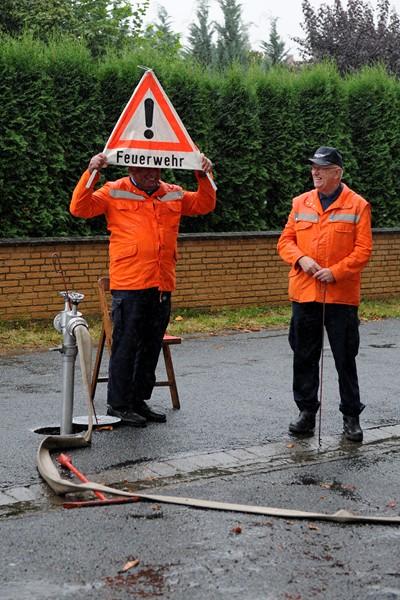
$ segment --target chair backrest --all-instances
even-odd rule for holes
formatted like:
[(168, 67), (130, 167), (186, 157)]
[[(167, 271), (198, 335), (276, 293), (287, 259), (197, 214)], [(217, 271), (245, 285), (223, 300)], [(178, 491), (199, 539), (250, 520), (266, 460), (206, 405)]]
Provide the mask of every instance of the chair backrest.
[(112, 322), (110, 314), (109, 297), (108, 299), (110, 288), (110, 282), (108, 276), (104, 276), (98, 279), (98, 288), (99, 296), (103, 325), (107, 347), (110, 353), (111, 352), (112, 332)]

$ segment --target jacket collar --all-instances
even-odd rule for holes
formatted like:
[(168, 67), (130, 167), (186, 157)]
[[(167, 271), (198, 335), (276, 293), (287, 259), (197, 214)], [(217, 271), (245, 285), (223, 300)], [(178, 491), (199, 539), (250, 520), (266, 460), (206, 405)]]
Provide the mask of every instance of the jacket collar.
[[(328, 207), (327, 211), (334, 209), (352, 208), (353, 204), (352, 197), (352, 193), (350, 189), (347, 185), (343, 183), (343, 188), (340, 194), (336, 200)], [(323, 212), (319, 199), (318, 192), (315, 188), (310, 193), (305, 200), (305, 206), (311, 208), (320, 214)]]
[(137, 186), (134, 181), (131, 177), (127, 177), (127, 181), (129, 182), (129, 189), (135, 193), (142, 196), (144, 198), (154, 198), (152, 197), (158, 198), (162, 196), (167, 192), (168, 188), (168, 184), (160, 180), (160, 184), (158, 188), (151, 194), (149, 194)]

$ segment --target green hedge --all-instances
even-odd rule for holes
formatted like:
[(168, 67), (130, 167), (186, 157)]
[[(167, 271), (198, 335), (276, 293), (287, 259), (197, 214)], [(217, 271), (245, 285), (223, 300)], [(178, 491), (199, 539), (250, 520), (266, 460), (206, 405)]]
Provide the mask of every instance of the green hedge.
[(373, 208), (374, 223), (379, 226), (398, 226), (400, 222), (400, 204), (399, 200), (400, 116), (399, 110), (400, 86), (398, 81), (388, 76), (383, 69), (373, 69), (367, 68), (346, 82), (349, 110), (352, 117), (350, 127), (353, 146), (353, 157), (356, 162), (353, 178), (354, 186), (358, 191), (371, 201)]
[[(151, 51), (121, 56), (108, 55), (101, 63), (94, 61), (83, 47), (69, 39), (46, 46), (27, 38), (16, 40), (1, 37), (0, 42), (0, 71), (2, 84), (0, 90), (0, 217), (3, 237), (35, 237), (105, 233), (103, 218), (87, 221), (70, 217), (68, 209), (70, 196), (76, 182), (93, 154), (101, 151), (115, 123), (143, 73), (138, 64), (153, 68), (194, 141), (213, 160), (218, 188), (218, 203), (214, 213), (197, 219), (183, 219), (181, 231), (227, 231), (280, 229), (285, 223), (292, 197), (312, 186), (306, 158), (320, 145), (335, 145), (342, 151), (345, 161), (345, 181), (372, 202), (374, 227), (400, 226), (400, 207), (398, 187), (400, 172), (400, 83), (380, 68), (369, 68), (343, 79), (332, 65), (324, 64), (292, 71), (278, 68), (266, 72), (256, 67), (246, 70), (236, 66), (225, 72), (210, 72), (183, 60), (175, 62)], [(164, 177), (192, 189), (196, 181), (189, 171), (169, 171)], [(105, 174), (109, 179), (120, 177), (124, 171), (119, 167), (110, 167)]]

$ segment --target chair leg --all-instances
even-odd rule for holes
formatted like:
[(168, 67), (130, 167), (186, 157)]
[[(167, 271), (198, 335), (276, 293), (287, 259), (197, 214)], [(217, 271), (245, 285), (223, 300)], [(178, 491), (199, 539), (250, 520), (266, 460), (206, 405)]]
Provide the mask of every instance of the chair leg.
[(103, 327), (102, 328), (101, 333), (97, 349), (96, 357), (92, 375), (91, 386), (91, 399), (93, 403), (97, 386), (97, 385), (101, 363), (103, 354), (106, 337), (105, 331)]
[(162, 344), (163, 352), (166, 370), (173, 408), (176, 409), (180, 409), (180, 405), (178, 392), (176, 382), (174, 370), (172, 360), (170, 349), (168, 344)]

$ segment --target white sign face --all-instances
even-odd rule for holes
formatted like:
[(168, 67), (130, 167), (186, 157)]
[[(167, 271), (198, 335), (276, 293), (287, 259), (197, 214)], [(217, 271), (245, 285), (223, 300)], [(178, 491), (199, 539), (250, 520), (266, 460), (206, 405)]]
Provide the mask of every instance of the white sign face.
[(122, 139), (146, 141), (171, 142), (175, 144), (179, 143), (179, 140), (153, 95), (150, 88), (144, 96), (142, 101), (121, 135)]
[(143, 76), (115, 126), (104, 150), (110, 164), (115, 164), (123, 166), (134, 166), (201, 170), (201, 154), (193, 142), (179, 117), (153, 72), (149, 70)]

